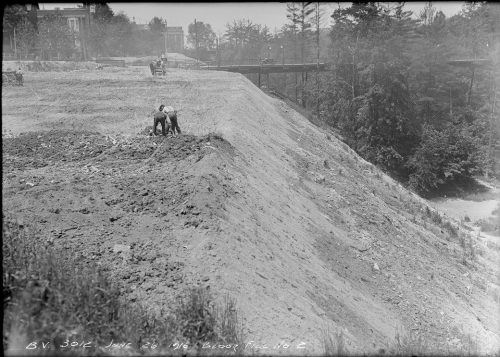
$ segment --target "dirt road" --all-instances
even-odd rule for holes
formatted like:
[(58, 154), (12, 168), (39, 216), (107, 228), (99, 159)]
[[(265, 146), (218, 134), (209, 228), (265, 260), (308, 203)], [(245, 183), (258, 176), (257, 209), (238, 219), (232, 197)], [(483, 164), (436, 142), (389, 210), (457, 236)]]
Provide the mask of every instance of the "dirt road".
[[(265, 353), (314, 354), (324, 351), (324, 332), (341, 333), (348, 353), (389, 351), (398, 330), (416, 337), (421, 335), (432, 352), (461, 350), (475, 340), (481, 352), (498, 351), (500, 344), (500, 327), (495, 314), (500, 303), (498, 273), (499, 249), (474, 240), (477, 255), (468, 257), (460, 241), (470, 233), (452, 221), (459, 233), (455, 235), (429, 217), (426, 202), (412, 194), (353, 153), (347, 146), (313, 125), (281, 101), (265, 95), (241, 75), (219, 72), (170, 70), (166, 78), (151, 78), (146, 68), (108, 69), (101, 71), (81, 71), (58, 73), (28, 73), (24, 87), (14, 87), (2, 92), (3, 169), (3, 208), (39, 225), (41, 235), (50, 242), (75, 252), (75, 259), (105, 267), (122, 287), (125, 298), (159, 309), (167, 309), (171, 299), (185, 287), (195, 284), (206, 286), (219, 296), (228, 293), (237, 299), (246, 336)], [(185, 135), (174, 138), (152, 138), (139, 133), (152, 122), (151, 111), (161, 102), (179, 108), (179, 123)], [(263, 349), (283, 342), (291, 344), (291, 350)]]

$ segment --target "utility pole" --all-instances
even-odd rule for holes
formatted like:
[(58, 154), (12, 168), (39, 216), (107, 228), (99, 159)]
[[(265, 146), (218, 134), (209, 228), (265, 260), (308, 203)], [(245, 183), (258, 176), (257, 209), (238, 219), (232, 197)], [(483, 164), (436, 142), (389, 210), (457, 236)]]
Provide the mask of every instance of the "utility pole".
[(197, 22), (195, 18), (194, 22), (195, 26), (195, 38), (196, 54), (197, 62), (199, 62), (199, 58), (198, 41), (198, 35)]
[[(493, 98), (491, 111), (490, 116), (490, 127), (488, 141), (488, 157), (490, 161), (493, 159), (493, 125), (495, 116), (496, 98), (496, 91), (497, 91), (495, 78), (493, 77), (494, 84), (493, 85)], [(487, 169), (485, 175), (487, 179), (489, 176), (489, 168), (487, 165)]]
[(220, 61), (219, 44), (219, 37), (218, 35), (216, 39), (216, 43), (217, 59), (218, 67), (220, 67)]
[[(283, 38), (283, 44), (281, 45), (282, 53), (282, 58), (283, 72), (285, 69), (285, 38)], [(283, 74), (283, 87), (282, 91), (286, 96), (287, 74), (285, 71)]]
[[(297, 36), (295, 28), (294, 29), (294, 64), (297, 63)], [(298, 103), (298, 74), (295, 70), (295, 102)]]
[(16, 60), (17, 58), (17, 53), (16, 38), (16, 29), (15, 26), (13, 30), (14, 40), (14, 53)]
[(168, 24), (166, 20), (165, 21), (165, 57), (168, 58)]
[[(267, 84), (268, 90), (270, 89), (270, 85), (269, 81), (270, 77), (269, 72), (267, 72)], [(268, 49), (268, 58), (270, 61), (271, 57), (271, 46), (269, 46)]]
[(316, 100), (316, 105), (317, 115), (318, 121), (320, 118), (320, 111), (319, 90), (319, 70), (320, 48), (320, 4), (321, 3), (317, 2), (316, 9), (316, 16), (317, 34), (316, 38), (317, 44), (317, 61), (316, 82), (317, 87)]

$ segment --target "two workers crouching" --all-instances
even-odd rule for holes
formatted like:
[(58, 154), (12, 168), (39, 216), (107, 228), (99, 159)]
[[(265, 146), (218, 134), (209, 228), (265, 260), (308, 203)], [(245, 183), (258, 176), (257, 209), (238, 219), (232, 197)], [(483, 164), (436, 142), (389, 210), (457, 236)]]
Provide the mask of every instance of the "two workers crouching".
[(154, 114), (154, 120), (153, 131), (151, 134), (157, 135), (157, 128), (158, 124), (161, 124), (162, 130), (162, 135), (165, 136), (170, 132), (174, 135), (182, 133), (178, 124), (177, 115), (177, 110), (170, 106), (166, 106), (162, 104)]

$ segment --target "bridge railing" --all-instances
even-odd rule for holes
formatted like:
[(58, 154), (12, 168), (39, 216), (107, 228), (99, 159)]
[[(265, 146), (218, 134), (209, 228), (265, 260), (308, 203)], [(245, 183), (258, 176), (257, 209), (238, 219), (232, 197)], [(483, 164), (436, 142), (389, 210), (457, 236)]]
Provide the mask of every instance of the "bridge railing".
[[(211, 68), (211, 67), (234, 66), (259, 65), (265, 66), (266, 65), (290, 65), (311, 64), (316, 63), (316, 59), (307, 59), (303, 62), (298, 59), (285, 59), (285, 62), (281, 59), (270, 59), (266, 61), (266, 59), (258, 58), (249, 58), (251, 59), (237, 60), (219, 60), (205, 61), (204, 66)], [(320, 60), (320, 63), (325, 63), (325, 60)]]

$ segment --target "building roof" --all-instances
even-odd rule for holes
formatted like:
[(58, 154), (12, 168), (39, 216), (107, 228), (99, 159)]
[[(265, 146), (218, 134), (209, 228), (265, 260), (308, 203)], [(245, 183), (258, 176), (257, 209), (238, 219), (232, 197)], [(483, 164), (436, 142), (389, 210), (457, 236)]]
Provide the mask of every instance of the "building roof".
[(180, 33), (178, 34), (183, 34), (184, 32), (183, 33), (183, 28), (181, 27), (168, 27), (167, 25), (167, 31), (169, 34)]
[(89, 16), (90, 12), (88, 8), (65, 8), (65, 9), (43, 10), (37, 10), (37, 17), (40, 18), (45, 16), (54, 14), (58, 13), (66, 17), (84, 17)]

